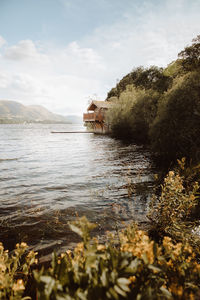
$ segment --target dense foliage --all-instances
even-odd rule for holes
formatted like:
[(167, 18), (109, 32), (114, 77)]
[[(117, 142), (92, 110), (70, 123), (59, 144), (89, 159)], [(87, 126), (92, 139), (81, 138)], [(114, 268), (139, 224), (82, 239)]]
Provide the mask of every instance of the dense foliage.
[(181, 58), (181, 63), (185, 71), (191, 71), (199, 68), (200, 66), (200, 35), (197, 36), (197, 37), (192, 40), (192, 45), (190, 46), (185, 47), (185, 49), (178, 54), (179, 58)]
[(73, 230), (80, 233), (84, 239), (84, 243), (79, 243), (73, 253), (69, 251), (58, 257), (54, 254), (51, 268), (47, 271), (35, 272), (35, 278), (37, 282), (38, 290), (38, 299), (82, 299), (86, 300), (101, 299), (194, 299), (195, 294), (199, 294), (200, 267), (194, 254), (191, 247), (186, 243), (173, 243), (170, 237), (164, 237), (160, 245), (150, 239), (146, 233), (137, 229), (135, 224), (130, 225), (124, 230), (119, 233), (117, 239), (115, 235), (110, 235), (109, 240), (105, 245), (100, 244), (97, 239), (90, 239), (88, 232), (92, 225), (84, 217), (77, 221), (71, 224)]
[(200, 137), (199, 133), (200, 123), (200, 35), (193, 42), (191, 46), (186, 47), (183, 51), (179, 53), (179, 59), (171, 64), (165, 69), (155, 67), (151, 67), (147, 69), (140, 67), (124, 77), (108, 94), (107, 100), (113, 102), (113, 106), (109, 111), (107, 115), (107, 119), (112, 131), (112, 134), (117, 137), (131, 139), (137, 142), (148, 143), (150, 144), (154, 152), (160, 159), (168, 161), (168, 163), (184, 156), (196, 162), (200, 162)]
[(127, 86), (129, 85), (133, 85), (138, 88), (143, 88), (146, 90), (152, 89), (156, 91), (163, 92), (167, 90), (171, 84), (172, 81), (170, 77), (165, 75), (162, 68), (159, 68), (155, 66), (151, 66), (153, 67), (147, 68), (140, 67), (133, 69), (134, 70), (122, 78), (117, 84), (115, 88), (111, 89), (107, 96), (107, 100), (112, 97), (115, 96), (115, 97), (119, 97), (122, 92), (125, 91)]
[(152, 124), (149, 134), (153, 150), (158, 152), (162, 157), (167, 157), (171, 162), (174, 158), (185, 157), (191, 158), (196, 162), (200, 161), (200, 155), (199, 151), (200, 147), (200, 136), (199, 132), (200, 126), (200, 73), (197, 71), (193, 71), (178, 79), (174, 83), (172, 88), (163, 95), (162, 100), (159, 104), (156, 117)]
[(0, 299), (3, 300), (9, 299), (12, 300), (18, 300), (22, 299), (28, 279), (30, 275), (30, 267), (35, 263), (37, 263), (36, 254), (32, 251), (25, 255), (27, 248), (26, 243), (17, 244), (15, 249), (12, 253), (8, 253), (8, 250), (4, 250), (3, 246), (0, 242)]
[[(199, 191), (199, 183), (194, 179), (199, 179), (199, 166), (198, 169), (198, 178), (189, 179), (190, 177), (190, 172), (186, 169), (185, 164), (185, 158), (179, 161), (179, 168), (173, 171), (170, 171), (164, 179), (163, 186), (162, 184), (161, 192), (159, 196), (155, 194), (154, 195), (151, 200), (150, 206), (151, 208), (149, 212), (148, 216), (152, 223), (158, 235), (169, 234), (174, 237), (182, 240), (186, 239), (192, 241), (193, 245), (196, 246), (194, 236), (191, 236), (191, 230), (188, 225), (194, 226), (195, 222), (195, 211), (199, 209), (200, 202)], [(196, 218), (197, 221), (200, 218)]]

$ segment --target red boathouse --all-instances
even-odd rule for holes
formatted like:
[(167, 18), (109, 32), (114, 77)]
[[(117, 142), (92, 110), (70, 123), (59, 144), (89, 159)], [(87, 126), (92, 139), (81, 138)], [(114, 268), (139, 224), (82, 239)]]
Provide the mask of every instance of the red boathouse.
[(83, 120), (88, 128), (96, 133), (108, 133), (109, 131), (109, 127), (107, 123), (106, 125), (106, 121), (105, 118), (106, 112), (110, 106), (110, 103), (105, 101), (95, 101), (95, 100), (91, 102), (87, 110), (87, 113), (84, 113), (83, 116)]

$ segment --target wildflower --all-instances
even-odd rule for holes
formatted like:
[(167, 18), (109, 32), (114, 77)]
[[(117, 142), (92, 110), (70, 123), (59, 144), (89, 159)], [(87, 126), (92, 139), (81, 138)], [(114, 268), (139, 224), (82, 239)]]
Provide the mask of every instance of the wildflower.
[(32, 257), (35, 253), (35, 255), (38, 254), (33, 252), (35, 251), (30, 251), (27, 256), (27, 258)]
[(4, 263), (0, 262), (0, 270), (1, 272), (5, 272), (6, 268), (6, 265)]
[(101, 251), (106, 249), (105, 245), (98, 245), (97, 248), (98, 251)]
[(176, 285), (178, 284), (172, 284), (169, 289), (171, 292), (179, 297), (181, 297), (183, 294), (183, 287), (181, 286)]
[(130, 276), (129, 279), (131, 283), (134, 283), (136, 280), (136, 276)]
[(175, 175), (174, 172), (175, 171), (169, 171), (169, 177), (173, 177)]
[(168, 265), (166, 266), (173, 268), (174, 266), (171, 258), (166, 264)]
[(81, 252), (83, 252), (84, 248), (84, 244), (81, 242), (82, 243), (78, 243), (75, 249), (75, 251), (76, 253)]
[(26, 248), (27, 246), (28, 245), (24, 242), (23, 242), (19, 245), (23, 248)]
[(0, 241), (0, 251), (3, 251), (4, 249), (3, 245)]
[(175, 250), (173, 252), (174, 256), (177, 257), (181, 254), (182, 247), (182, 243), (178, 243), (177, 245), (176, 243)]
[(173, 247), (173, 244), (171, 243), (171, 239), (172, 238), (168, 237), (165, 236), (163, 240), (163, 245), (166, 251), (171, 251)]
[(193, 293), (190, 293), (189, 295), (189, 299), (191, 300), (195, 300), (195, 297)]
[(25, 288), (24, 284), (22, 279), (18, 279), (17, 282), (18, 283), (14, 283), (12, 289), (14, 289), (12, 290), (16, 292), (24, 290)]

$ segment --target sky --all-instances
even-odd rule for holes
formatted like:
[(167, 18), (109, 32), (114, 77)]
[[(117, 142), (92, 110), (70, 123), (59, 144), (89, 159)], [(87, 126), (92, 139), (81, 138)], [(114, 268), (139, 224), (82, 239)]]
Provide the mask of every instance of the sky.
[(115, 86), (118, 79), (120, 79), (134, 68), (140, 66), (148, 67), (152, 65), (164, 67), (177, 58), (177, 54), (187, 45), (191, 44), (191, 40), (200, 33), (200, 0), (0, 0), (0, 99), (18, 101), (25, 105), (42, 105), (53, 112), (65, 115), (77, 114), (81, 115), (87, 108), (90, 99), (105, 100), (108, 91)]

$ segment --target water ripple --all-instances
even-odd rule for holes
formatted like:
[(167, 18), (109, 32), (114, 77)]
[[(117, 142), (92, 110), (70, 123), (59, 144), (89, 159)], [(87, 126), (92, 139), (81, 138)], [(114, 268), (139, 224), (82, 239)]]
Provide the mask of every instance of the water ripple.
[[(78, 125), (44, 125), (34, 124), (32, 125), (0, 125), (0, 240), (4, 242), (6, 247), (12, 248), (17, 241), (26, 241), (34, 250), (38, 249), (43, 257), (47, 257), (53, 248), (61, 250), (77, 241), (77, 237), (69, 230), (68, 222), (78, 215), (85, 215), (92, 221), (98, 223), (97, 234), (102, 234), (107, 230), (116, 226), (116, 222), (135, 220), (139, 222), (146, 222), (146, 210), (153, 188), (153, 168), (150, 153), (141, 146), (126, 144), (106, 136), (88, 134), (67, 135), (51, 134), (51, 131), (74, 131), (85, 130)], [(131, 197), (127, 190), (132, 189)]]

